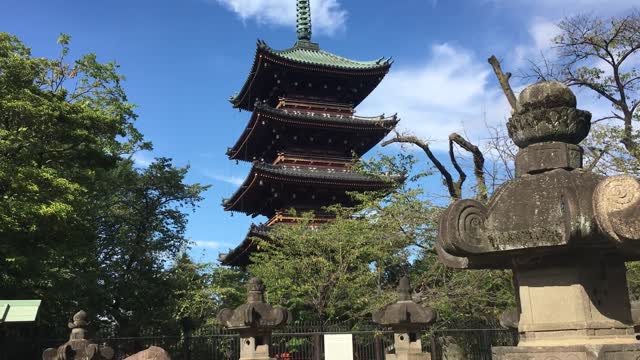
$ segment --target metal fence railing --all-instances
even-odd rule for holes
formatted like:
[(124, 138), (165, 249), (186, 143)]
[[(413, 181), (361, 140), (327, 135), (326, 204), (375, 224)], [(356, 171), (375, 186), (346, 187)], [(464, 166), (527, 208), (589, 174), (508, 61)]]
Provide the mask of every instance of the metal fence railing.
[[(330, 333), (352, 334), (353, 360), (383, 360), (385, 352), (393, 352), (393, 332), (378, 330), (359, 331), (321, 332), (316, 331), (304, 332), (277, 332), (272, 335), (270, 351), (272, 358), (283, 360), (324, 360), (324, 335)], [(115, 360), (121, 360), (152, 345), (158, 346), (168, 351), (174, 360), (237, 360), (239, 356), (239, 336), (230, 334), (219, 333), (215, 334), (183, 337), (174, 336), (164, 337), (140, 337), (96, 339), (96, 343), (106, 343), (115, 350)], [(469, 330), (441, 330), (422, 334), (423, 351), (431, 352), (432, 360), (464, 359), (469, 360), (491, 360), (491, 346), (516, 346), (518, 337), (516, 332), (502, 329), (473, 329)], [(41, 359), (44, 348), (59, 346), (67, 340), (61, 339), (14, 339), (0, 338), (0, 360), (31, 359)]]

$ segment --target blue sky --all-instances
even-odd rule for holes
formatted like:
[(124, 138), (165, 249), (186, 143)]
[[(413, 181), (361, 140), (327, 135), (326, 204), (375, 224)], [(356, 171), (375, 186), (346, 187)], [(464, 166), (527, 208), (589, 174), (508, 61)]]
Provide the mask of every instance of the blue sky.
[[(236, 164), (225, 156), (226, 148), (234, 143), (248, 120), (250, 113), (233, 110), (227, 99), (240, 89), (252, 64), (256, 39), (261, 38), (274, 48), (288, 48), (295, 40), (295, 0), (112, 0), (108, 1), (66, 0), (3, 0), (0, 15), (1, 30), (16, 34), (33, 50), (33, 56), (58, 56), (56, 41), (59, 32), (72, 35), (72, 57), (94, 51), (102, 61), (116, 60), (127, 78), (125, 85), (130, 101), (138, 105), (138, 127), (155, 146), (153, 153), (136, 154), (141, 167), (155, 156), (172, 157), (178, 165), (191, 165), (189, 180), (213, 185), (197, 212), (190, 217), (188, 235), (196, 244), (192, 251), (197, 260), (214, 261), (219, 252), (235, 246), (245, 235), (250, 223), (263, 220), (222, 212), (221, 198), (231, 195), (248, 171), (249, 164)], [(402, 120), (400, 129), (431, 140), (435, 149), (444, 149), (446, 136), (453, 131), (463, 132), (472, 140), (480, 143), (488, 137), (485, 123), (502, 126), (510, 112), (486, 59), (492, 54), (503, 60), (503, 67), (514, 73), (527, 65), (527, 61), (549, 48), (549, 40), (557, 31), (554, 25), (560, 18), (580, 12), (591, 12), (604, 15), (617, 15), (629, 9), (637, 0), (362, 0), (312, 0), (313, 38), (322, 48), (343, 56), (361, 60), (392, 56), (396, 62), (382, 84), (358, 109), (361, 115), (398, 114)], [(579, 106), (592, 110), (587, 104), (599, 105), (585, 95), (579, 95)], [(437, 178), (430, 183), (437, 187)]]

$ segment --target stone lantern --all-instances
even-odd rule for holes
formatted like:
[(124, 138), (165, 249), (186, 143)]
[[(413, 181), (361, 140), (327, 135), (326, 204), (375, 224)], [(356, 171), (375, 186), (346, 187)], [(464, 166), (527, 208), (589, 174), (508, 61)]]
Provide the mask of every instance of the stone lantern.
[(636, 359), (640, 357), (640, 345), (634, 335), (626, 278), (625, 261), (640, 259), (640, 182), (629, 176), (602, 177), (583, 168), (583, 150), (578, 144), (589, 134), (591, 113), (576, 108), (576, 97), (569, 88), (559, 82), (539, 82), (522, 91), (515, 111), (507, 125), (510, 137), (520, 149), (516, 159), (516, 178), (504, 184), (485, 205), (475, 200), (460, 200), (452, 203), (442, 216), (436, 249), (442, 262), (450, 267), (471, 269), (478, 268), (512, 269), (517, 290), (519, 343), (517, 347), (494, 347), (494, 359), (619, 359)]
[(288, 318), (288, 310), (281, 308), (275, 308), (264, 302), (264, 295), (265, 287), (262, 281), (257, 278), (252, 278), (247, 285), (248, 291), (247, 302), (234, 310), (228, 309), (224, 309), (218, 314), (217, 318), (220, 323), (228, 329), (237, 331), (240, 335), (240, 359), (255, 360), (265, 360), (270, 359), (269, 354), (269, 345), (271, 341), (271, 334), (273, 329), (285, 324)]
[(422, 346), (419, 331), (435, 319), (435, 313), (429, 308), (423, 307), (415, 303), (411, 298), (411, 290), (409, 280), (406, 276), (401, 278), (399, 285), (397, 289), (398, 294), (398, 298), (397, 302), (389, 305), (385, 308), (373, 314), (373, 321), (381, 325), (392, 328), (394, 332), (394, 342), (395, 354), (386, 354), (386, 360), (427, 360), (431, 359), (430, 353), (422, 353)]
[(69, 341), (60, 346), (56, 349), (52, 348), (46, 349), (43, 353), (43, 360), (111, 360), (114, 356), (114, 350), (110, 347), (93, 343), (89, 338), (87, 327), (88, 326), (87, 313), (81, 310), (73, 316), (73, 322), (67, 325), (71, 330)]

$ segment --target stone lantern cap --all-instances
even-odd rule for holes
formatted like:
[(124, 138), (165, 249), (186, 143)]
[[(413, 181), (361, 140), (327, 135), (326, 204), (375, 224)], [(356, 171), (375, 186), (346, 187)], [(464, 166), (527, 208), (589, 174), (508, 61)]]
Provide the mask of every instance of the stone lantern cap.
[(510, 137), (521, 149), (515, 158), (516, 178), (503, 184), (486, 204), (471, 199), (457, 200), (445, 210), (441, 218), (436, 249), (442, 262), (448, 266), (459, 268), (511, 268), (518, 263), (561, 261), (564, 256), (598, 252), (616, 254), (628, 260), (640, 260), (640, 181), (629, 176), (604, 177), (583, 168), (583, 150), (578, 144), (589, 134), (591, 113), (576, 108), (576, 97), (566, 85), (558, 82), (539, 82), (528, 87), (521, 92), (516, 110), (507, 124)]
[(524, 89), (520, 94), (516, 113), (509, 119), (507, 126), (510, 138), (522, 149), (532, 144), (554, 141), (576, 144), (580, 143), (589, 134), (591, 115), (588, 111), (576, 109), (577, 103), (576, 98), (572, 91), (565, 85), (556, 81), (547, 81), (534, 84)]
[(288, 310), (283, 308), (273, 307), (269, 304), (264, 302), (264, 295), (265, 287), (262, 281), (258, 278), (251, 278), (247, 285), (248, 291), (247, 298), (247, 302), (234, 310), (228, 309), (224, 309), (219, 312), (217, 319), (222, 325), (229, 329), (242, 331), (246, 330), (265, 331), (269, 331), (286, 323), (289, 315)]
[(111, 360), (114, 356), (114, 350), (110, 347), (93, 343), (89, 338), (87, 328), (89, 324), (87, 312), (81, 310), (73, 315), (72, 321), (67, 325), (71, 330), (69, 341), (62, 345), (56, 349), (52, 348), (46, 349), (43, 353), (43, 360)]
[(389, 305), (383, 309), (373, 314), (373, 321), (381, 325), (390, 327), (396, 330), (413, 330), (422, 328), (434, 321), (436, 316), (433, 310), (427, 307), (424, 307), (414, 302), (411, 297), (411, 293), (412, 289), (408, 277), (403, 276), (400, 281), (397, 289), (398, 297), (397, 302)]

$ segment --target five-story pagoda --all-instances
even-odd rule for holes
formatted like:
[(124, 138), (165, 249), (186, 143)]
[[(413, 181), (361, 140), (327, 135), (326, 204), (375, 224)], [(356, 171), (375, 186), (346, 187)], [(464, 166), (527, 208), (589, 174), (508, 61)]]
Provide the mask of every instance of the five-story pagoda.
[(230, 198), (223, 201), (224, 209), (253, 216), (264, 215), (270, 219), (265, 225), (252, 225), (245, 239), (234, 249), (219, 257), (223, 265), (244, 266), (248, 264), (250, 253), (256, 249), (254, 237), (266, 237), (269, 227), (279, 223), (297, 221), (286, 213), (289, 208), (298, 211), (315, 210), (318, 221), (331, 220), (317, 211), (324, 206), (333, 204), (352, 205), (352, 201), (347, 192), (379, 190), (389, 186), (388, 182), (352, 171), (354, 161), (372, 148), (394, 128), (398, 121), (396, 116), (359, 117), (355, 115), (354, 108), (363, 101), (385, 76), (392, 62), (385, 58), (366, 62), (350, 60), (321, 50), (318, 44), (311, 41), (311, 21), (309, 0), (297, 0), (297, 40), (293, 47), (285, 50), (274, 50), (262, 41), (258, 41), (252, 69), (240, 92), (230, 100), (234, 107), (252, 112), (249, 122), (238, 140), (227, 152), (229, 159), (254, 162), (251, 171), (241, 186)]

